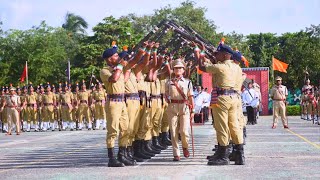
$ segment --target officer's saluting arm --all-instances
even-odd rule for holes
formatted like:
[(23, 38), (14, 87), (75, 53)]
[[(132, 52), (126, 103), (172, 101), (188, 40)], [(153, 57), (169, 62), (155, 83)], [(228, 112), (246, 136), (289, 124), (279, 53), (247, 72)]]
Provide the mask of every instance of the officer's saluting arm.
[[(141, 72), (146, 65), (149, 64), (150, 54), (146, 53), (145, 49), (147, 49), (144, 46), (138, 50), (144, 53), (141, 54), (144, 55), (143, 58), (143, 60), (138, 64), (137, 65), (133, 70), (134, 73), (137, 77), (138, 75), (141, 76)], [(148, 42), (145, 42), (146, 47), (148, 44)]]

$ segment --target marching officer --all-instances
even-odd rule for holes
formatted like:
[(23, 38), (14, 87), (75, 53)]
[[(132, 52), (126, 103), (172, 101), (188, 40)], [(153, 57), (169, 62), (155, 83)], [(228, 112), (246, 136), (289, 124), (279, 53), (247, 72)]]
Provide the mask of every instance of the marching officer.
[(43, 120), (43, 131), (47, 131), (47, 130), (49, 127), (49, 122), (53, 123), (52, 124), (51, 128), (53, 132), (54, 131), (57, 124), (55, 120), (54, 122), (54, 111), (56, 104), (56, 95), (52, 92), (51, 91), (51, 85), (48, 83), (46, 87), (46, 91), (42, 96), (41, 100), (43, 117), (42, 122)]
[(320, 124), (320, 84), (317, 89), (315, 94), (316, 98), (317, 106), (317, 112), (316, 110), (317, 114), (315, 114), (317, 123), (318, 123), (319, 126)]
[(21, 106), (20, 108), (21, 103), (20, 98), (16, 93), (16, 88), (14, 87), (10, 87), (10, 95), (8, 96), (6, 96), (5, 101), (4, 100), (2, 106), (0, 109), (1, 113), (6, 105), (7, 109), (7, 112), (6, 110), (7, 115), (8, 127), (8, 131), (6, 135), (12, 135), (13, 122), (15, 124), (16, 128), (16, 135), (20, 135), (20, 120), (19, 113)]
[(278, 117), (280, 116), (283, 124), (284, 128), (288, 128), (288, 124), (286, 116), (286, 99), (288, 95), (288, 91), (286, 86), (282, 85), (282, 78), (279, 76), (277, 76), (276, 79), (276, 84), (271, 90), (271, 98), (273, 101), (273, 124), (272, 128), (275, 129), (277, 126)]
[[(123, 60), (121, 60), (117, 52), (117, 47), (113, 46), (112, 48), (106, 49), (103, 53), (103, 58), (106, 62), (108, 66), (103, 68), (100, 72), (100, 76), (103, 83), (105, 84), (107, 93), (107, 98), (106, 107), (108, 123), (107, 124), (107, 137), (106, 141), (108, 152), (109, 161), (108, 164), (109, 167), (124, 167), (124, 165), (131, 166), (135, 165), (136, 163), (126, 157), (126, 149), (128, 142), (129, 135), (128, 131), (128, 127), (129, 119), (124, 97), (125, 89), (125, 81), (123, 72), (125, 64)], [(118, 158), (115, 157), (114, 147), (116, 138), (118, 138), (119, 148), (118, 154)]]
[(42, 84), (40, 84), (37, 89), (38, 93), (37, 100), (38, 107), (37, 105), (38, 109), (38, 114), (37, 118), (38, 116), (39, 125), (39, 129), (41, 129), (42, 130), (44, 126), (43, 127), (44, 122), (45, 121), (43, 121), (45, 117), (44, 116), (43, 107), (42, 100), (42, 96), (45, 94), (44, 87)]
[(107, 95), (103, 87), (101, 82), (98, 82), (97, 87), (98, 88), (94, 91), (93, 92), (92, 97), (94, 106), (94, 116), (96, 120), (95, 129), (99, 129), (100, 128), (100, 124), (102, 123), (102, 127), (104, 131), (106, 128), (106, 119), (105, 104)]
[(310, 105), (309, 99), (309, 95), (310, 91), (313, 91), (313, 87), (310, 84), (310, 80), (308, 79), (306, 79), (305, 84), (302, 88), (301, 102), (302, 112), (302, 119), (307, 120), (311, 120), (311, 117), (312, 105)]
[(77, 96), (78, 100), (79, 107), (78, 111), (79, 115), (79, 128), (82, 129), (84, 123), (83, 118), (85, 118), (87, 123), (87, 129), (90, 130), (92, 129), (92, 118), (90, 108), (90, 103), (91, 105), (90, 99), (91, 101), (90, 91), (87, 91), (86, 89), (86, 85), (84, 80), (81, 87), (83, 88), (79, 91), (79, 92)]
[(235, 89), (240, 78), (242, 78), (242, 72), (241, 68), (230, 59), (234, 52), (231, 48), (223, 43), (220, 43), (215, 54), (216, 60), (221, 63), (216, 64), (208, 63), (203, 64), (203, 61), (208, 61), (205, 57), (205, 47), (201, 44), (201, 54), (199, 49), (197, 46), (195, 49), (197, 59), (201, 59), (198, 62), (200, 70), (213, 74), (215, 77), (215, 81), (216, 82), (212, 83), (216, 85), (213, 90), (215, 96), (212, 99), (211, 105), (214, 117), (214, 126), (216, 130), (217, 134), (218, 145), (218, 149), (212, 159), (209, 159), (208, 165), (229, 165), (228, 148), (231, 134), (231, 138), (235, 145), (235, 165), (245, 165), (243, 143), (243, 132), (239, 121), (237, 116), (238, 114), (237, 106), (238, 104), (237, 90)]
[(172, 80), (168, 82), (165, 93), (168, 101), (168, 105), (167, 112), (171, 134), (171, 139), (173, 151), (173, 157), (174, 155), (173, 161), (180, 161), (180, 152), (178, 143), (179, 139), (178, 137), (180, 132), (182, 142), (183, 152), (184, 155), (187, 159), (190, 155), (188, 150), (189, 144), (189, 138), (190, 118), (192, 118), (194, 114), (194, 109), (193, 89), (192, 82), (189, 80), (184, 78), (183, 75), (185, 70), (185, 66), (182, 60), (178, 59), (173, 62), (174, 76), (175, 76)]
[[(79, 106), (78, 99), (79, 89), (79, 85), (80, 84), (76, 83), (73, 94), (73, 98), (72, 103), (73, 101), (72, 115), (72, 119), (74, 123), (75, 121), (77, 130), (82, 130), (82, 124), (80, 124), (79, 119), (79, 113), (78, 104)], [(70, 86), (69, 87), (70, 89)], [(71, 89), (70, 90), (71, 92)]]
[(73, 99), (73, 94), (69, 89), (68, 83), (66, 82), (63, 87), (64, 89), (64, 91), (59, 94), (59, 103), (61, 104), (61, 108), (62, 130), (66, 130), (66, 128), (70, 127), (70, 131), (74, 131), (73, 130), (75, 127), (75, 123), (72, 119), (72, 111), (73, 109), (72, 102), (74, 98)]
[(35, 131), (39, 131), (39, 128), (37, 120), (37, 95), (34, 91), (34, 88), (31, 83), (28, 87), (29, 91), (29, 92), (26, 96), (24, 103), (25, 108), (26, 112), (27, 128), (27, 132), (30, 132), (30, 127), (34, 127), (35, 129)]

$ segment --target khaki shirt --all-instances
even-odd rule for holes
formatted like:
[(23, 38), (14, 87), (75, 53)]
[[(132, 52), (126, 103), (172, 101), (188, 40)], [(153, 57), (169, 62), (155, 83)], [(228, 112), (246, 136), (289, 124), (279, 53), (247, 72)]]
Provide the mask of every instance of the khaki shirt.
[(54, 103), (56, 100), (56, 95), (52, 92), (48, 92), (50, 93), (45, 93), (43, 94), (41, 100), (42, 98), (41, 102), (44, 103)]
[(60, 93), (59, 98), (60, 101), (58, 102), (69, 104), (72, 102), (73, 98), (73, 93), (69, 91), (68, 92), (64, 92)]
[(156, 81), (152, 82), (150, 82), (150, 88), (151, 92), (149, 92), (153, 95), (160, 95), (161, 87), (160, 81), (158, 78)]
[(209, 73), (213, 74), (215, 82), (213, 82), (218, 88), (229, 89), (234, 89), (240, 81), (239, 78), (242, 78), (242, 71), (240, 67), (231, 60), (225, 60), (225, 61), (219, 64), (208, 64), (210, 63), (205, 64), (206, 70)]
[(183, 98), (178, 91), (175, 85), (174, 86), (174, 81), (177, 81), (177, 84), (179, 88), (180, 88), (187, 98), (191, 96), (193, 96), (193, 86), (191, 81), (187, 79), (183, 78), (176, 80), (175, 78), (171, 80), (173, 81), (168, 81), (166, 86), (165, 89), (165, 93), (167, 97), (170, 97), (170, 100), (188, 100)]
[(161, 94), (165, 94), (165, 91), (166, 85), (169, 79), (167, 78), (163, 79), (161, 79), (160, 82), (160, 92)]
[(36, 104), (38, 96), (34, 91), (33, 93), (31, 93), (27, 94), (26, 99), (27, 104)]
[[(245, 82), (246, 77), (241, 75), (242, 76), (236, 77), (237, 79), (236, 84), (234, 88), (234, 90), (235, 90), (240, 94), (241, 94), (241, 90), (244, 80)], [(240, 67), (238, 64), (234, 63), (234, 64), (239, 66)], [(241, 73), (242, 73), (242, 69), (240, 68), (241, 69)]]
[(273, 101), (274, 100), (286, 100), (286, 96), (288, 95), (288, 91), (286, 87), (286, 86), (281, 85), (279, 86), (275, 85), (271, 90), (271, 95), (270, 95)]
[(93, 99), (96, 100), (105, 100), (106, 98), (106, 94), (105, 90), (101, 89), (103, 90), (97, 90), (93, 92)]
[(108, 80), (112, 75), (112, 74), (115, 70), (114, 68), (110, 67), (104, 67), (100, 72), (100, 77), (102, 81), (105, 85), (107, 94), (124, 94), (125, 90), (125, 86), (124, 77), (123, 73), (121, 73), (120, 77), (117, 82), (113, 83)]
[(134, 73), (131, 70), (129, 78), (127, 82), (125, 82), (125, 93), (138, 93), (138, 86), (137, 79)]
[(17, 95), (7, 95), (5, 101), (6, 99), (6, 105), (8, 106), (12, 106), (10, 107), (15, 106), (19, 106), (21, 104), (20, 97)]
[(88, 104), (90, 96), (90, 91), (86, 91), (88, 90), (84, 91), (79, 91), (78, 96), (77, 94), (78, 98), (77, 96), (78, 100), (83, 101), (85, 101), (83, 100), (87, 101)]

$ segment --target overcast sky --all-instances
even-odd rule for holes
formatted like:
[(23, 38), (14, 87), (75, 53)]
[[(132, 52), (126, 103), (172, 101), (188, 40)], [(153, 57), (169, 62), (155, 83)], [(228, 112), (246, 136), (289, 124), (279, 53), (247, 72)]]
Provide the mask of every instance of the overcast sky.
[[(270, 32), (280, 34), (287, 32), (295, 32), (310, 26), (311, 24), (320, 25), (320, 0), (270, 0), (266, 1), (254, 0), (197, 0), (196, 6), (205, 7), (207, 8), (206, 18), (213, 20), (218, 27), (218, 32), (223, 32), (228, 33), (233, 31), (247, 35), (251, 33)], [(43, 19), (51, 26), (61, 26), (64, 21), (65, 12), (71, 12), (81, 16), (89, 23), (89, 27), (88, 34), (92, 33), (91, 28), (101, 21), (104, 17), (112, 15), (118, 17), (132, 13), (139, 15), (148, 14), (152, 14), (154, 10), (165, 6), (169, 4), (173, 7), (177, 7), (184, 0), (91, 0), (0, 0), (0, 19), (3, 23), (2, 27), (4, 30), (13, 29), (28, 29), (35, 25), (39, 25)]]

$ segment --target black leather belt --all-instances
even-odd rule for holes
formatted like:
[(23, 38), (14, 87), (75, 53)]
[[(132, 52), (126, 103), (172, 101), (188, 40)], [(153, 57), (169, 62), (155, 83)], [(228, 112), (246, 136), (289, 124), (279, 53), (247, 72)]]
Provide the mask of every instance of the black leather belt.
[(27, 104), (27, 107), (35, 107), (36, 106), (35, 102), (34, 104)]
[(96, 104), (97, 102), (101, 102), (102, 104), (102, 100), (95, 100)]
[(125, 100), (124, 95), (125, 94), (111, 94), (107, 95), (107, 97), (110, 101), (121, 102)]
[(87, 103), (87, 101), (85, 100), (80, 100), (80, 103)]
[(231, 90), (222, 89), (218, 89), (217, 92), (218, 95), (233, 95), (237, 94), (237, 91), (235, 90), (229, 89)]
[(160, 99), (161, 97), (160, 93), (159, 95), (152, 95), (151, 93), (150, 98), (153, 99)]
[(44, 106), (52, 106), (54, 104), (52, 103), (44, 103)]

